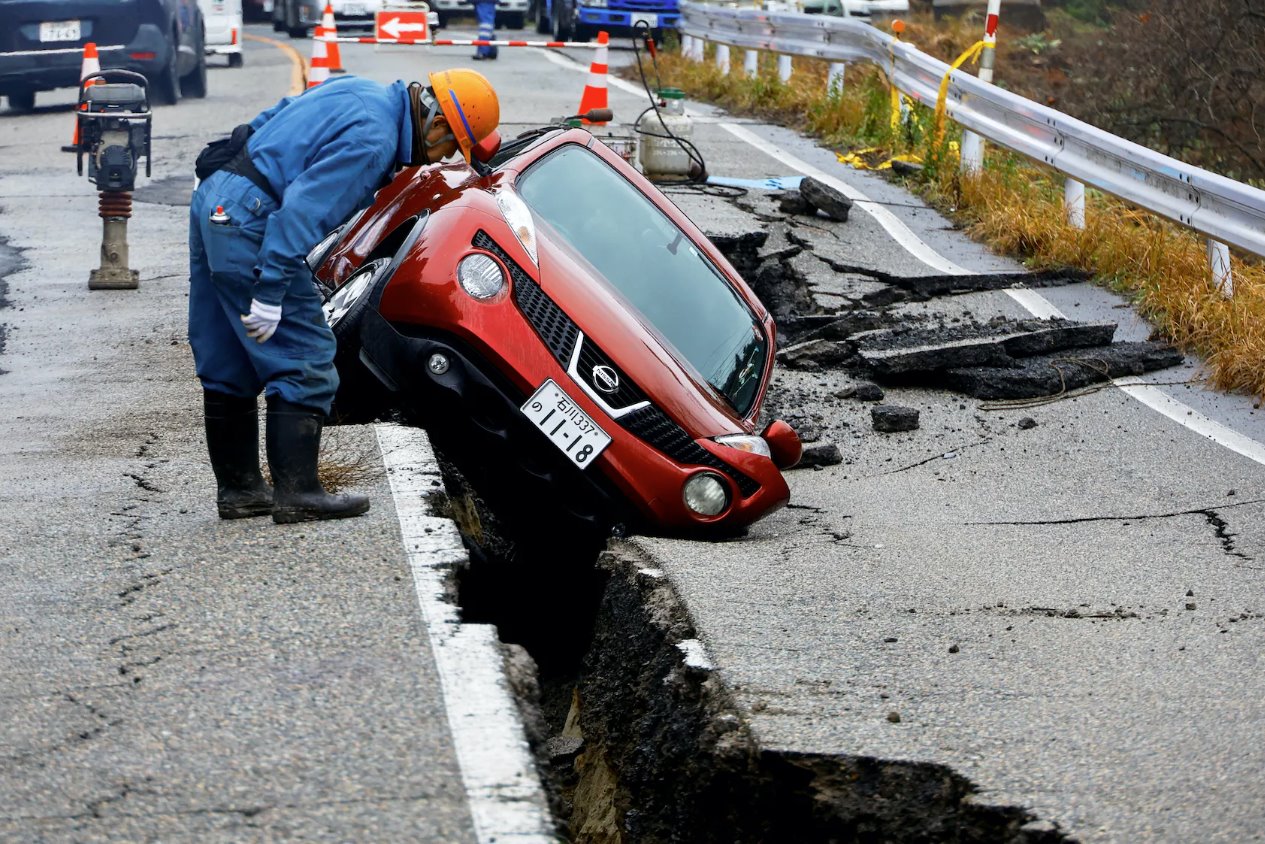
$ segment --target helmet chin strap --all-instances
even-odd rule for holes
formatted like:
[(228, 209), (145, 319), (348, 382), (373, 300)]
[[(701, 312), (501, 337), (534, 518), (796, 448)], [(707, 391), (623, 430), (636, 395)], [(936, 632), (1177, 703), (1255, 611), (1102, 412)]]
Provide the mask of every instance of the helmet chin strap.
[(455, 136), (451, 131), (434, 143), (427, 143), (427, 138), (440, 111), (440, 107), (430, 88), (417, 82), (410, 84), (408, 90), (410, 98), (413, 133), (412, 164), (419, 166), (434, 163), (430, 151), (450, 141), (456, 141)]

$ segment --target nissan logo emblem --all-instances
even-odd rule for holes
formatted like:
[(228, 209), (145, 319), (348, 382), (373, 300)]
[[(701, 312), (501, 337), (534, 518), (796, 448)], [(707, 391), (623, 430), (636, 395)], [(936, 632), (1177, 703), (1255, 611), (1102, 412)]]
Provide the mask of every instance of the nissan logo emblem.
[(619, 387), (619, 377), (612, 367), (604, 365), (598, 365), (593, 368), (592, 373), (593, 382), (597, 389), (609, 394), (615, 393)]

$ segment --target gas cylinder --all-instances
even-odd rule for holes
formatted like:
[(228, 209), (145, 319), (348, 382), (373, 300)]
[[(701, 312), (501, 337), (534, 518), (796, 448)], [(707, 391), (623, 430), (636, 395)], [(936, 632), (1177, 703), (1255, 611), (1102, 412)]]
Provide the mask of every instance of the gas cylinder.
[(693, 163), (687, 152), (669, 134), (688, 141), (692, 139), (693, 124), (684, 107), (685, 92), (675, 88), (663, 88), (658, 91), (658, 115), (653, 109), (644, 113), (639, 119), (635, 127), (641, 138), (639, 145), (639, 159), (643, 172), (648, 176), (671, 176), (684, 177), (690, 174)]

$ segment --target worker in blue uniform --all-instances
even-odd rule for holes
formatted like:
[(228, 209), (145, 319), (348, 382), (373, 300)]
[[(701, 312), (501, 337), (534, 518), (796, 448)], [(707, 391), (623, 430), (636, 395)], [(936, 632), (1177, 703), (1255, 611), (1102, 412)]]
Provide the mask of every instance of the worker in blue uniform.
[[(231, 139), (211, 144), (199, 159), (198, 173), (206, 176), (193, 195), (190, 212), (190, 269), (189, 336), (198, 376), (203, 387), (207, 447), (217, 483), (217, 508), (222, 519), (271, 514), (277, 523), (356, 516), (369, 510), (368, 498), (360, 495), (326, 493), (317, 476), (321, 429), (339, 382), (333, 364), (335, 341), (304, 256), (325, 234), (366, 204), (400, 166), (434, 163), (459, 151), (469, 161), (472, 147), (493, 131), (499, 121), (499, 102), (487, 78), (473, 71), (459, 69), (430, 74), (429, 85), (397, 83), (387, 86), (351, 76), (337, 78), (282, 101), (235, 130)], [(274, 488), (265, 485), (259, 465), (257, 396), (263, 391), (267, 399), (266, 451)]]
[[(477, 40), (495, 40), (495, 28), (496, 0), (473, 0), (475, 12), (478, 24)], [(478, 46), (472, 58), (477, 61), (496, 59), (498, 54), (497, 48), (493, 46)]]

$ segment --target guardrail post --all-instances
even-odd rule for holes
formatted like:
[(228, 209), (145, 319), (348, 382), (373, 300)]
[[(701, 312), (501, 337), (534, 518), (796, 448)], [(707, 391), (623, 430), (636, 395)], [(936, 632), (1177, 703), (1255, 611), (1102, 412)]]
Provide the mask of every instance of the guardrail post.
[(716, 65), (722, 74), (728, 75), (730, 71), (730, 49), (728, 45), (722, 44), (718, 44), (715, 55)]
[(789, 55), (778, 55), (778, 72), (779, 78), (784, 84), (790, 80), (792, 73), (792, 57)]
[[(978, 78), (985, 82), (992, 83), (995, 63), (995, 47), (1001, 0), (989, 0), (987, 13), (985, 34), (983, 39), (984, 45), (980, 59), (980, 67)], [(983, 139), (973, 132), (967, 131), (963, 133), (961, 145), (961, 170), (965, 173), (976, 173), (981, 169), (983, 162)]]
[(706, 39), (695, 39), (694, 50), (694, 60), (698, 62), (703, 62), (705, 59)]
[(1070, 178), (1065, 180), (1064, 197), (1064, 204), (1066, 220), (1069, 225), (1077, 229), (1084, 229), (1086, 224), (1085, 211), (1085, 187), (1083, 183)]
[(747, 77), (752, 78), (758, 75), (759, 54), (757, 50), (749, 48), (744, 52), (744, 70)]
[(687, 58), (692, 58), (693, 42), (693, 37), (683, 33), (681, 40), (681, 55)]
[(842, 92), (844, 83), (844, 78), (847, 67), (845, 63), (834, 62), (829, 65), (828, 82), (828, 93), (831, 95), (837, 95)]
[(1207, 252), (1212, 275), (1212, 283), (1225, 297), (1230, 298), (1233, 294), (1233, 281), (1231, 269), (1229, 247), (1225, 244), (1212, 239), (1207, 239)]

